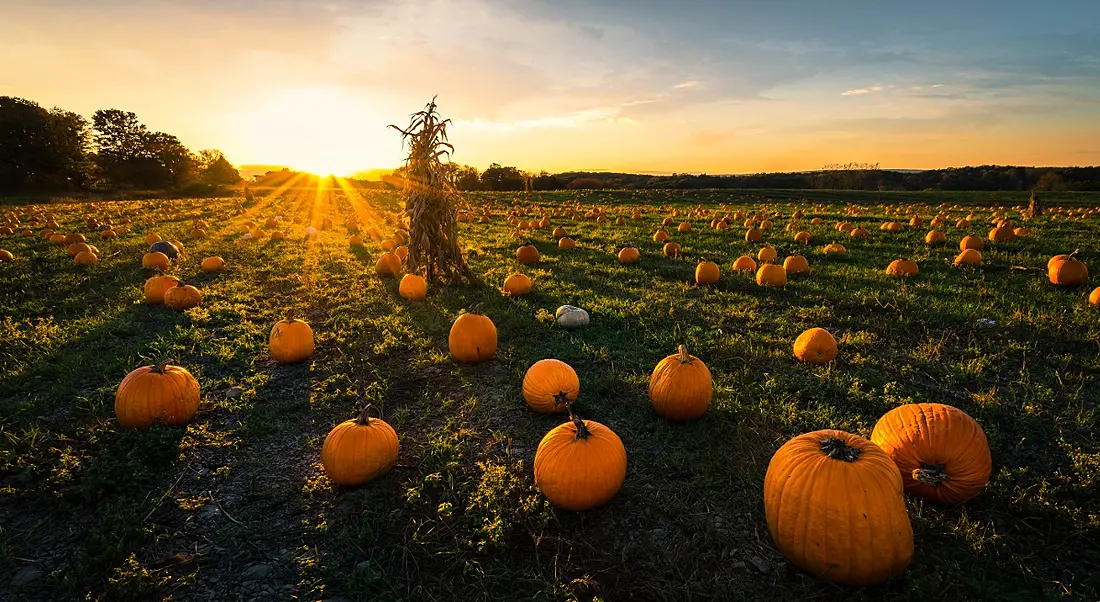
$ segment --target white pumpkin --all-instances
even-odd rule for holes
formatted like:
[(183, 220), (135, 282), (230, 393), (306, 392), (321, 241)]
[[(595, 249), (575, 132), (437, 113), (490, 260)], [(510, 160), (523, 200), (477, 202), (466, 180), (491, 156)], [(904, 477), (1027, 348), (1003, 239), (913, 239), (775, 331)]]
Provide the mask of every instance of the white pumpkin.
[(588, 325), (590, 320), (587, 311), (578, 307), (567, 305), (563, 305), (558, 308), (555, 313), (555, 318), (558, 324), (564, 328), (574, 328)]
[(250, 233), (245, 233), (242, 237), (243, 240), (251, 240), (252, 238), (252, 234)]

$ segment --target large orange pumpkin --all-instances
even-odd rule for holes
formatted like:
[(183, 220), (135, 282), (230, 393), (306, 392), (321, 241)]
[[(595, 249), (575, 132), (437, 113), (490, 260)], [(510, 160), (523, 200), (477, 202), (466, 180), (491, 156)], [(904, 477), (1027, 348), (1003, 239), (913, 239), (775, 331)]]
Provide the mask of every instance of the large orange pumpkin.
[(976, 421), (963, 411), (949, 405), (934, 403), (915, 403), (896, 407), (882, 416), (874, 428), (871, 440), (885, 451), (897, 465), (906, 491), (936, 502), (951, 504), (961, 503), (977, 495), (987, 483), (991, 472), (991, 454), (983, 431)]
[(634, 263), (640, 260), (640, 251), (635, 247), (629, 246), (621, 249), (618, 253), (618, 262), (625, 264)]
[(897, 466), (885, 452), (873, 443), (856, 435), (834, 430), (820, 430), (795, 437), (780, 447), (769, 463), (764, 482), (764, 503), (767, 524), (773, 540), (791, 563), (816, 577), (844, 585), (865, 586), (876, 584), (904, 573), (911, 561), (914, 551), (913, 534), (902, 493), (903, 485)]
[(312, 329), (307, 322), (297, 319), (290, 318), (275, 323), (269, 335), (269, 352), (273, 359), (281, 363), (297, 363), (309, 358), (314, 354), (314, 338)]
[(571, 413), (571, 421), (554, 428), (542, 439), (537, 449), (534, 462), (534, 478), (537, 487), (552, 504), (564, 509), (577, 511), (591, 509), (607, 503), (620, 490), (626, 474), (627, 456), (622, 441), (611, 429), (595, 421), (583, 420)]
[(449, 352), (456, 361), (468, 363), (478, 363), (494, 357), (497, 346), (497, 330), (491, 319), (478, 313), (477, 308), (472, 308), (470, 312), (460, 315), (453, 324), (449, 334)]
[(523, 274), (511, 274), (505, 281), (503, 285), (503, 289), (505, 296), (521, 296), (529, 293), (532, 289), (533, 284), (531, 278)]
[(757, 268), (756, 260), (748, 256), (741, 256), (733, 263), (732, 270), (740, 272), (748, 271), (755, 272)]
[(398, 293), (404, 298), (413, 301), (422, 301), (426, 298), (427, 292), (427, 282), (425, 278), (417, 274), (405, 274), (399, 284)]
[(158, 252), (151, 252), (143, 255), (142, 262), (143, 267), (161, 270), (164, 270), (168, 268), (170, 264), (170, 259), (164, 253)]
[(763, 246), (757, 254), (757, 260), (761, 263), (765, 264), (774, 263), (777, 257), (777, 252), (772, 246)]
[(887, 275), (899, 277), (912, 277), (917, 275), (919, 270), (917, 263), (915, 261), (904, 259), (895, 259), (890, 263), (886, 269)]
[(697, 266), (695, 273), (695, 280), (698, 285), (707, 285), (712, 284), (718, 281), (720, 277), (720, 271), (719, 267), (716, 263), (709, 261), (702, 261)]
[(164, 302), (164, 295), (170, 289), (179, 285), (180, 281), (173, 276), (159, 275), (147, 279), (144, 285), (144, 294), (149, 304), (160, 304)]
[(532, 365), (525, 374), (522, 385), (522, 393), (529, 406), (539, 413), (558, 413), (567, 411), (568, 405), (577, 399), (580, 387), (579, 379), (573, 368), (566, 363), (556, 359), (543, 359)]
[(375, 268), (377, 276), (395, 276), (401, 272), (401, 260), (396, 254), (389, 252), (385, 252), (378, 257)]
[(196, 414), (199, 405), (200, 393), (198, 381), (184, 368), (163, 363), (155, 366), (145, 366), (130, 372), (122, 381), (116, 393), (115, 410), (121, 428), (145, 429), (159, 419), (173, 426), (185, 424)]
[(988, 237), (990, 241), (1001, 243), (1012, 242), (1015, 238), (1014, 230), (1010, 227), (997, 227), (990, 230)]
[(837, 344), (833, 335), (823, 328), (812, 328), (803, 332), (796, 340), (794, 344), (794, 355), (801, 361), (815, 365), (822, 365), (834, 360), (838, 352)]
[(1100, 287), (1096, 287), (1090, 294), (1089, 299), (1090, 304), (1095, 305), (1100, 305)]
[(781, 266), (770, 264), (763, 264), (756, 273), (756, 281), (758, 285), (762, 286), (781, 287), (786, 285), (787, 278), (785, 269)]
[(224, 266), (224, 261), (221, 257), (213, 256), (204, 258), (199, 267), (205, 272), (216, 272), (221, 270)]
[(930, 245), (935, 245), (944, 243), (946, 241), (946, 237), (944, 233), (936, 230), (931, 230), (933, 231), (929, 231), (925, 237), (925, 242)]
[(804, 256), (798, 255), (793, 255), (786, 257), (783, 263), (783, 268), (787, 274), (802, 274), (810, 272), (808, 262)]
[(977, 266), (981, 264), (982, 257), (980, 252), (975, 249), (966, 249), (957, 256), (954, 261), (955, 266), (967, 265), (970, 266)]
[(322, 447), (322, 462), (326, 476), (336, 484), (346, 486), (355, 486), (364, 484), (386, 473), (397, 460), (399, 449), (399, 442), (395, 431), (389, 424), (379, 418), (369, 417), (371, 406), (367, 405), (357, 419), (349, 420), (335, 426), (327, 435)]
[(1088, 280), (1088, 270), (1084, 263), (1071, 256), (1057, 256), (1048, 261), (1048, 278), (1052, 284), (1068, 286), (1073, 286), (1081, 284)]
[(567, 237), (561, 237), (558, 242), (558, 246), (559, 250), (566, 250), (574, 248), (576, 245), (575, 241), (571, 238)]
[(670, 421), (686, 421), (698, 418), (707, 411), (713, 393), (712, 378), (708, 368), (699, 358), (689, 355), (685, 346), (680, 344), (677, 353), (668, 356), (659, 362), (651, 375), (649, 383), (649, 395), (651, 404), (658, 414)]
[(525, 264), (531, 264), (539, 261), (539, 253), (536, 247), (528, 241), (523, 245), (517, 248), (516, 253), (516, 257), (519, 262)]
[(667, 242), (663, 247), (663, 255), (671, 257), (679, 256), (681, 250), (681, 246), (677, 243), (673, 242)]
[(984, 242), (981, 238), (974, 236), (965, 236), (960, 242), (960, 251), (964, 251), (970, 249), (981, 251), (984, 247)]

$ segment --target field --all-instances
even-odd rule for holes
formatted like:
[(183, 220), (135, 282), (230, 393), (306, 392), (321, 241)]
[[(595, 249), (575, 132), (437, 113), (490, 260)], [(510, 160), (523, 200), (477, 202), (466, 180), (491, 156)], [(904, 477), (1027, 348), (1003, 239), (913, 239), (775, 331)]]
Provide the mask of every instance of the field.
[[(351, 217), (388, 235), (399, 226), (400, 199), (394, 193), (284, 189), (257, 193), (254, 204), (235, 198), (0, 206), (26, 224), (33, 215), (53, 214), (62, 233), (81, 231), (101, 250), (98, 265), (80, 266), (41, 236), (0, 235), (15, 260), (0, 266), (0, 600), (690, 600), (1037, 600), (1100, 600), (1100, 308), (1088, 303), (1089, 287), (1056, 287), (1046, 277), (1048, 258), (1079, 249), (1079, 259), (1099, 270), (1100, 214), (1081, 215), (1100, 196), (1051, 196), (1047, 205), (1067, 209), (1025, 222), (1017, 217), (1028, 195), (685, 191), (483, 194), (467, 198), (478, 220), (460, 224), (473, 282), (448, 288), (432, 287), (424, 303), (401, 299), (395, 279), (375, 276), (379, 240), (350, 248), (344, 225)], [(805, 432), (831, 427), (866, 436), (886, 410), (910, 402), (943, 402), (965, 410), (982, 425), (992, 452), (993, 474), (984, 492), (960, 506), (941, 506), (906, 497), (916, 541), (915, 559), (905, 575), (866, 590), (832, 585), (791, 567), (772, 541), (763, 515), (763, 481), (770, 457), (784, 441)], [(615, 429), (629, 453), (626, 481), (610, 504), (583, 513), (554, 509), (534, 486), (531, 467), (540, 438), (565, 418), (531, 412), (520, 392), (525, 370), (543, 357), (564, 360), (580, 375), (579, 414)], [(202, 387), (201, 409), (188, 426), (121, 430), (113, 412), (116, 389), (128, 371), (168, 359), (192, 372)], [(360, 488), (335, 488), (321, 471), (320, 450), (327, 431), (370, 401), (400, 436), (400, 457), (391, 472)], [(707, 364), (714, 378), (714, 399), (702, 420), (673, 424), (655, 415), (646, 395), (650, 372), (681, 343)], [(150, 231), (186, 246), (169, 271), (203, 292), (201, 305), (181, 313), (144, 302), (142, 257)], [(460, 365), (448, 356), (447, 336), (457, 314), (480, 302), (500, 333), (496, 358), (478, 365)], [(790, 277), (785, 288), (763, 288), (730, 264), (766, 244), (807, 257), (812, 273)], [(290, 311), (311, 323), (318, 343), (311, 361), (277, 365), (267, 354), (268, 331)], [(995, 211), (1011, 216), (1034, 233), (1003, 244), (986, 243), (981, 267), (953, 267), (964, 234), (987, 237)], [(828, 366), (803, 365), (791, 354), (794, 339), (813, 326), (835, 334), (840, 355)], [(529, 219), (578, 207), (577, 217), (551, 215), (579, 244), (562, 252), (548, 229), (519, 231), (506, 220), (510, 210)], [(774, 215), (761, 243), (747, 243), (739, 220), (723, 231), (710, 228), (711, 217), (739, 211)], [(880, 223), (947, 214), (946, 245), (925, 245), (926, 225), (889, 234)], [(675, 209), (693, 231), (669, 230), (684, 255), (666, 258), (651, 235)], [(241, 225), (278, 217), (286, 240), (242, 239)], [(554, 310), (565, 303), (590, 311), (591, 325), (568, 331), (555, 325)], [(534, 291), (519, 298), (501, 295), (503, 280), (519, 270), (534, 279)], [(723, 274), (714, 286), (696, 286), (694, 268), (702, 258), (717, 262)], [(85, 227), (88, 216), (127, 228), (117, 239), (103, 239)], [(919, 276), (887, 277), (885, 267), (899, 256), (918, 261)], [(797, 208), (813, 242), (799, 245), (784, 228)], [(528, 238), (539, 248), (539, 264), (519, 266), (514, 250)], [(623, 266), (614, 254), (629, 242), (641, 249), (641, 262)], [(855, 240), (833, 226), (843, 220), (865, 228), (871, 235)], [(204, 274), (198, 262), (215, 254), (225, 259), (225, 270)], [(335, 224), (309, 239), (303, 232), (327, 218)], [(832, 241), (847, 246), (847, 254), (825, 255), (821, 248)], [(210, 224), (205, 238), (189, 235), (196, 218)], [(582, 215), (598, 205), (610, 219), (599, 223)], [(957, 231), (955, 220), (974, 212), (972, 228)]]

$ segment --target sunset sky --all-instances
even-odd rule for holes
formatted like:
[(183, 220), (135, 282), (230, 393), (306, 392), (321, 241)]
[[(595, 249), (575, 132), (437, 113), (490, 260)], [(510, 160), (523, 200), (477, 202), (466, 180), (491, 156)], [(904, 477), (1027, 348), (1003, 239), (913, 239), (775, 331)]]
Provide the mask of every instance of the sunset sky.
[(236, 164), (276, 164), (336, 175), (401, 164), (400, 138), (386, 124), (402, 124), (436, 93), (443, 115), (453, 118), (454, 161), (483, 168), (493, 161), (523, 169), (733, 173), (814, 169), (828, 163), (860, 161), (896, 168), (928, 168), (977, 164), (1100, 165), (1100, 0), (1035, 2), (954, 0), (943, 2), (765, 0), (683, 2), (549, 0), (359, 1), (227, 0), (156, 1), (4, 0), (0, 29), (0, 92), (89, 115), (99, 107), (132, 110), (152, 129), (175, 134), (192, 149), (219, 148)]

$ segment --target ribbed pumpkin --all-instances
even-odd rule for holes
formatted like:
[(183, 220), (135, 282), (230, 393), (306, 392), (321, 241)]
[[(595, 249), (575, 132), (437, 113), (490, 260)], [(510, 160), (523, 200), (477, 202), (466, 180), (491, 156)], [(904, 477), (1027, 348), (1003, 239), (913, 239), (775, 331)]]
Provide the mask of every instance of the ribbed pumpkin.
[(571, 421), (554, 428), (542, 439), (537, 449), (534, 462), (534, 478), (537, 487), (553, 505), (568, 510), (580, 511), (598, 507), (608, 502), (620, 490), (626, 474), (627, 457), (625, 448), (621, 440), (611, 429), (595, 421), (583, 420), (571, 412)]
[(577, 399), (580, 387), (579, 379), (573, 368), (566, 363), (556, 359), (543, 359), (532, 365), (525, 374), (522, 385), (522, 394), (530, 407), (539, 413), (558, 413), (567, 411), (567, 405)]
[(1014, 230), (1010, 227), (997, 227), (990, 230), (988, 237), (990, 241), (1001, 243), (1005, 243), (1013, 241), (1015, 238)]
[(698, 358), (688, 354), (686, 346), (680, 345), (677, 353), (668, 356), (659, 362), (651, 375), (649, 383), (649, 395), (651, 404), (657, 413), (668, 420), (677, 421), (689, 421), (700, 417), (707, 411), (713, 392), (712, 379), (708, 367)]
[(864, 238), (869, 236), (869, 231), (865, 229), (861, 228), (853, 228), (849, 233), (850, 237), (855, 238)]
[(659, 228), (654, 234), (652, 238), (653, 242), (666, 242), (669, 238), (669, 234), (663, 228)]
[(449, 352), (456, 361), (468, 363), (477, 363), (493, 358), (497, 347), (497, 330), (491, 319), (478, 313), (477, 307), (471, 308), (470, 312), (460, 315), (453, 324), (449, 334)]
[(313, 332), (308, 323), (298, 319), (289, 318), (275, 323), (269, 335), (269, 352), (272, 358), (281, 363), (295, 363), (303, 361), (309, 358), (313, 355), (315, 347)]
[(349, 420), (337, 425), (328, 433), (322, 447), (322, 462), (326, 476), (336, 484), (344, 486), (355, 486), (364, 484), (388, 472), (398, 458), (399, 444), (397, 434), (389, 424), (379, 418), (369, 417), (371, 406), (367, 405), (357, 419)]
[(755, 272), (757, 268), (756, 260), (748, 256), (741, 256), (733, 263), (732, 270), (740, 272), (748, 271)]
[(796, 233), (794, 237), (794, 241), (803, 244), (808, 244), (811, 242), (812, 238), (811, 234), (805, 231), (801, 231)]
[(401, 270), (401, 260), (396, 254), (389, 252), (385, 252), (378, 257), (375, 268), (377, 276), (388, 276), (392, 277), (397, 275)]
[(779, 549), (791, 563), (816, 577), (844, 585), (865, 586), (876, 584), (904, 573), (911, 561), (914, 551), (913, 534), (902, 493), (903, 486), (897, 467), (887, 454), (875, 444), (858, 436), (835, 430), (820, 430), (795, 437), (780, 447), (769, 463), (764, 482), (764, 506), (769, 531)]
[(781, 266), (770, 264), (763, 264), (756, 273), (756, 281), (758, 285), (762, 286), (781, 287), (786, 285), (787, 278), (785, 269)]
[(163, 302), (165, 306), (175, 310), (181, 311), (198, 306), (201, 301), (202, 295), (198, 289), (189, 285), (178, 285), (166, 290), (164, 294)]
[(529, 293), (532, 289), (533, 284), (531, 278), (523, 274), (512, 274), (507, 278), (503, 284), (504, 296), (521, 296)]
[(991, 472), (991, 456), (986, 436), (978, 423), (962, 410), (949, 405), (934, 403), (917, 403), (896, 407), (882, 416), (874, 428), (871, 440), (890, 456), (898, 467), (906, 491), (936, 502), (951, 504), (961, 503), (977, 495), (987, 483)]
[(74, 258), (74, 262), (78, 265), (85, 265), (83, 266), (98, 264), (98, 256), (91, 251), (80, 251)]
[(797, 337), (793, 347), (795, 357), (804, 362), (815, 365), (823, 365), (834, 360), (838, 352), (837, 344), (834, 336), (823, 328), (812, 328), (805, 331)]
[(130, 372), (121, 383), (116, 393), (115, 410), (121, 428), (145, 429), (159, 419), (170, 425), (185, 425), (197, 412), (200, 399), (199, 383), (185, 368), (162, 363), (155, 366), (145, 366)]
[(792, 255), (784, 259), (783, 268), (787, 274), (801, 274), (809, 272), (809, 266), (805, 257), (800, 255)]
[(149, 304), (160, 304), (164, 302), (164, 295), (170, 289), (179, 285), (180, 281), (173, 276), (159, 275), (147, 279), (144, 285), (144, 294)]
[(720, 271), (719, 267), (716, 263), (709, 261), (702, 261), (697, 266), (695, 272), (695, 280), (698, 285), (707, 285), (712, 284), (718, 281), (720, 277)]
[(398, 292), (404, 298), (413, 301), (422, 301), (426, 298), (427, 292), (427, 282), (425, 278), (417, 274), (405, 274), (399, 283)]
[(640, 253), (638, 249), (631, 246), (622, 248), (619, 252), (617, 256), (620, 263), (628, 264), (637, 262), (640, 257)]
[(777, 257), (777, 252), (772, 246), (766, 246), (761, 248), (757, 255), (757, 260), (761, 263), (767, 264), (770, 263), (774, 263)]
[(539, 261), (539, 253), (536, 247), (528, 241), (528, 242), (516, 249), (516, 257), (519, 262), (525, 264), (531, 264)]
[(919, 270), (917, 263), (915, 261), (903, 259), (895, 259), (890, 263), (886, 269), (886, 275), (898, 277), (912, 277), (917, 275)]
[(1071, 256), (1057, 256), (1048, 262), (1048, 277), (1050, 282), (1056, 285), (1073, 286), (1081, 284), (1088, 280), (1088, 270), (1084, 263)]

